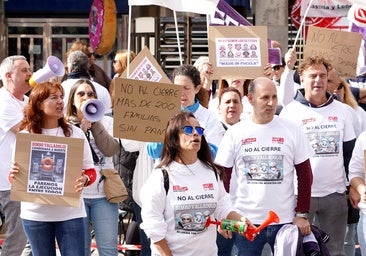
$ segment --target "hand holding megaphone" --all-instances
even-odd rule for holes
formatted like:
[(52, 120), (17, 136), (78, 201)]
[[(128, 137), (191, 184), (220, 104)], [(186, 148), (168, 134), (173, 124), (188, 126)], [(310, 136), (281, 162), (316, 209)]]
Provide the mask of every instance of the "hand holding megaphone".
[(100, 100), (96, 99), (88, 99), (82, 107), (82, 112), (84, 116), (88, 121), (92, 122), (96, 122), (101, 120), (105, 113), (105, 108), (103, 104)]
[(47, 81), (49, 79), (54, 76), (63, 76), (65, 73), (65, 69), (64, 65), (61, 60), (54, 56), (50, 56), (47, 58), (47, 62), (45, 66), (34, 73), (33, 74), (29, 81), (29, 84), (33, 87), (40, 83)]

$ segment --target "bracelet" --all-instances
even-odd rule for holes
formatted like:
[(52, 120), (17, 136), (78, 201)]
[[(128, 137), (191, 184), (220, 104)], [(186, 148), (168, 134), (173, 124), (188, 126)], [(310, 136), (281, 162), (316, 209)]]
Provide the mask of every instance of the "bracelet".
[(304, 212), (303, 213), (301, 212), (296, 212), (295, 217), (300, 217), (305, 219), (308, 220), (308, 213)]

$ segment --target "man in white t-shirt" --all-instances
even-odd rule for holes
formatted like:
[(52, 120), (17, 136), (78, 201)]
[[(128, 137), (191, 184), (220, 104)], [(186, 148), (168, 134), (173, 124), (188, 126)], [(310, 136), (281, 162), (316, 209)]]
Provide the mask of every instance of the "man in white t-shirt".
[(2, 210), (5, 216), (5, 222), (7, 229), (5, 242), (2, 246), (1, 256), (9, 256), (20, 255), (25, 247), (27, 240), (26, 236), (23, 230), (22, 223), (20, 217), (20, 202), (10, 201), (10, 193), (11, 185), (8, 178), (12, 161), (12, 156), (15, 145), (16, 136), (20, 122), (23, 118), (23, 108), (28, 104), (28, 98), (25, 94), (30, 90), (29, 80), (32, 75), (29, 64), (24, 56), (11, 56), (4, 59), (0, 66), (0, 73), (2, 81), (4, 85), (0, 90), (0, 100), (1, 104), (0, 113), (0, 202), (2, 206)]
[[(309, 216), (312, 221), (315, 215), (319, 222), (319, 226), (322, 230), (330, 235), (330, 239), (327, 245), (330, 255), (335, 256), (344, 256), (344, 241), (347, 223), (347, 219), (346, 178), (348, 171), (348, 164), (351, 158), (355, 140), (355, 133), (351, 117), (348, 106), (334, 99), (333, 95), (328, 92), (328, 73), (332, 68), (330, 63), (322, 57), (308, 57), (300, 65), (298, 70), (303, 88), (298, 90), (295, 96), (295, 100), (284, 107), (280, 115), (282, 117), (290, 120), (300, 125), (307, 138), (309, 143), (313, 146), (314, 151), (310, 159), (314, 178), (311, 196), (311, 204)], [(350, 199), (355, 191), (350, 189)]]
[[(261, 256), (264, 245), (268, 242), (273, 252), (276, 235), (279, 229), (285, 224), (291, 223), (297, 225), (303, 235), (311, 234), (310, 225), (307, 217), (310, 207), (310, 201), (312, 178), (312, 174), (309, 157), (312, 151), (300, 127), (293, 123), (275, 115), (277, 104), (277, 89), (272, 80), (264, 77), (256, 78), (249, 86), (248, 93), (249, 101), (253, 107), (253, 111), (250, 117), (229, 128), (226, 132), (219, 147), (215, 161), (219, 165), (224, 166), (229, 178), (231, 171), (236, 171), (237, 187), (232, 186), (230, 192), (236, 211), (247, 216), (256, 225), (261, 224), (268, 216), (269, 211), (275, 211), (281, 221), (277, 224), (272, 224), (263, 230), (251, 241), (234, 233), (234, 242), (238, 250), (238, 256)], [(296, 175), (298, 182), (298, 197), (295, 196), (295, 190), (294, 179)], [(231, 181), (226, 180), (226, 188)]]

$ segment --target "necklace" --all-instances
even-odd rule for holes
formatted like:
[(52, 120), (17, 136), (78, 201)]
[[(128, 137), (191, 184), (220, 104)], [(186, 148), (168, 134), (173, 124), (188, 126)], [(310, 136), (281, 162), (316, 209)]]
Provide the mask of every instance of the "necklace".
[(194, 175), (195, 175), (195, 172), (190, 168), (189, 167), (183, 160), (182, 158), (178, 156), (179, 159), (186, 168)]

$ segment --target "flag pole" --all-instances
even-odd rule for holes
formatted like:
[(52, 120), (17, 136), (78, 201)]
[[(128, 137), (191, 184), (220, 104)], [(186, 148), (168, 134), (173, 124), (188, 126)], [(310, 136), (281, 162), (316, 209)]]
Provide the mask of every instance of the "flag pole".
[(180, 65), (183, 65), (182, 54), (181, 50), (180, 41), (178, 27), (177, 21), (176, 12), (177, 11), (173, 10), (174, 19), (175, 25), (176, 33), (178, 48), (180, 63)]
[(127, 48), (128, 52), (127, 57), (127, 78), (129, 78), (130, 72), (130, 64), (129, 66), (130, 60), (130, 52), (131, 36), (131, 22), (132, 18), (131, 20), (132, 10), (132, 5), (129, 5), (129, 13), (128, 36), (128, 44)]
[(310, 1), (304, 14), (304, 16), (301, 22), (293, 45), (292, 48), (295, 49), (297, 42), (299, 36), (301, 31), (306, 19), (308, 13), (312, 4), (313, 0), (310, 0)]

